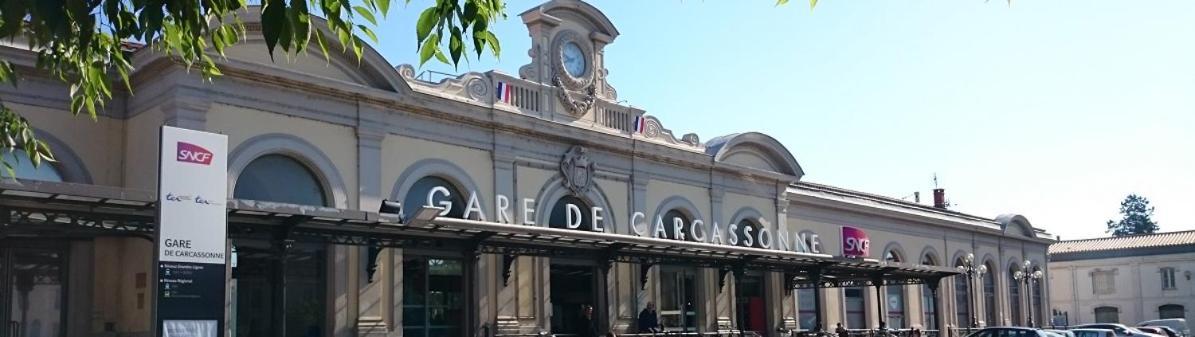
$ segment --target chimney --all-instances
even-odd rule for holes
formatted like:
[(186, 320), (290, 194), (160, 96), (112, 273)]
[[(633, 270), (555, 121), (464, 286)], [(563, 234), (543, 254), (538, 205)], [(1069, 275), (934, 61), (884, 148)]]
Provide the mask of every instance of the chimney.
[(947, 205), (945, 196), (944, 189), (940, 188), (936, 188), (933, 190), (934, 206), (936, 208), (946, 209)]

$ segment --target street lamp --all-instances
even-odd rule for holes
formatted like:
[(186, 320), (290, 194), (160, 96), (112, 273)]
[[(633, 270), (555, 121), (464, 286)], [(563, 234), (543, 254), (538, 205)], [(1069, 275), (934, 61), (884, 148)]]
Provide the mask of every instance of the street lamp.
[(988, 271), (986, 265), (975, 265), (975, 259), (974, 254), (968, 253), (964, 258), (961, 265), (956, 267), (959, 272), (967, 277), (968, 292), (967, 297), (968, 311), (970, 315), (970, 321), (967, 327), (968, 335), (971, 331), (971, 328), (978, 325), (977, 315), (974, 304), (973, 299), (974, 280), (979, 278)]
[(1031, 261), (1025, 260), (1018, 270), (1015, 270), (1013, 274), (1013, 278), (1025, 286), (1025, 296), (1028, 300), (1023, 303), (1027, 303), (1029, 317), (1028, 322), (1029, 327), (1035, 327), (1034, 320), (1032, 300), (1033, 292), (1033, 286), (1038, 283), (1043, 276), (1043, 272), (1040, 270), (1034, 270), (1032, 267)]

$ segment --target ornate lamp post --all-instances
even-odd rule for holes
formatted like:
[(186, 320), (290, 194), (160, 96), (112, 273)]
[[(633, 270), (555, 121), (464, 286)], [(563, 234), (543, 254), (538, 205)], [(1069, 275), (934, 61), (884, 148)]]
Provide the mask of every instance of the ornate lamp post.
[(1031, 261), (1025, 260), (1021, 266), (1013, 272), (1013, 278), (1024, 285), (1026, 301), (1023, 302), (1027, 304), (1029, 317), (1028, 322), (1028, 327), (1035, 327), (1033, 308), (1033, 286), (1036, 285), (1043, 276), (1043, 272), (1040, 270), (1033, 270)]
[(968, 308), (968, 312), (970, 316), (970, 321), (967, 327), (967, 334), (971, 332), (972, 327), (977, 326), (978, 322), (973, 297), (975, 280), (980, 278), (983, 274), (987, 272), (987, 267), (984, 265), (975, 265), (975, 259), (974, 254), (968, 253), (964, 258), (961, 265), (957, 266), (958, 271), (966, 277), (968, 288), (967, 300)]

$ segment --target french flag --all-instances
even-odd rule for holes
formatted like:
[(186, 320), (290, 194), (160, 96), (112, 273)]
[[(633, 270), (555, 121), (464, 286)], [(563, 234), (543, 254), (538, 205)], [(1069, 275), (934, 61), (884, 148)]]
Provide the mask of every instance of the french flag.
[(512, 104), (513, 98), (512, 91), (512, 87), (508, 84), (504, 82), (497, 82), (496, 95), (497, 100), (508, 104)]
[(637, 133), (644, 133), (646, 128), (646, 120), (644, 115), (639, 115), (635, 117), (634, 126), (634, 132)]

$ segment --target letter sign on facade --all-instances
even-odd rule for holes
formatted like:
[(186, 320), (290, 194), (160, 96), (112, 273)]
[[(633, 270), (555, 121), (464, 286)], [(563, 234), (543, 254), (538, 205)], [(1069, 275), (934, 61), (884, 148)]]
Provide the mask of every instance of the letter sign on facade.
[(869, 256), (870, 241), (866, 233), (862, 229), (846, 226), (842, 226), (842, 248), (843, 256), (850, 258), (865, 258)]

